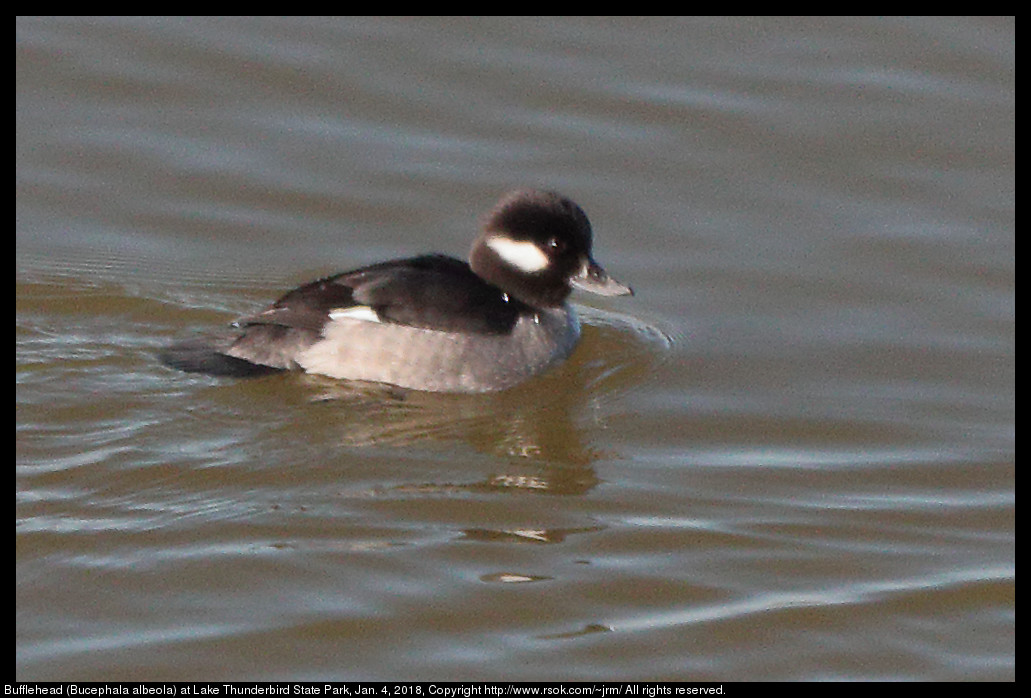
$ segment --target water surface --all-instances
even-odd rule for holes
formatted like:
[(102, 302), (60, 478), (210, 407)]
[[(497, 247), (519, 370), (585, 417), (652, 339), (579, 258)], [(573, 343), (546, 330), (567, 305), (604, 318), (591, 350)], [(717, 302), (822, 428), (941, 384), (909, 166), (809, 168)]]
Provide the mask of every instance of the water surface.
[[(20, 19), (16, 22), (16, 503), (17, 677), (22, 680), (367, 679), (477, 680), (1014, 679), (1014, 23), (1012, 19)], [(496, 396), (448, 396), (369, 390), (296, 374), (242, 382), (176, 374), (154, 358), (165, 342), (253, 311), (299, 282), (374, 261), (431, 250), (464, 256), (481, 215), (513, 186), (556, 188), (577, 200), (593, 219), (598, 260), (637, 291), (635, 298), (576, 298), (588, 326), (572, 360), (543, 377)]]

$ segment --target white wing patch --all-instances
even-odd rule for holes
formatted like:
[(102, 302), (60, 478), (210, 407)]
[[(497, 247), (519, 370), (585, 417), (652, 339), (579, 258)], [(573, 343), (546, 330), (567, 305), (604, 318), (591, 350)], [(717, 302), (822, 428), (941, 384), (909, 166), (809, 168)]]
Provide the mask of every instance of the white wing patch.
[(382, 322), (374, 309), (369, 306), (353, 306), (351, 307), (334, 309), (329, 312), (329, 316), (331, 320), (351, 319), (368, 322)]

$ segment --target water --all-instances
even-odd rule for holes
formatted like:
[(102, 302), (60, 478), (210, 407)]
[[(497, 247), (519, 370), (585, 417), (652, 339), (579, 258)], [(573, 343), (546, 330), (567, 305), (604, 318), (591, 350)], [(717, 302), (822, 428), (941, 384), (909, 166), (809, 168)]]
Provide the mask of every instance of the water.
[[(16, 672), (19, 679), (705, 679), (1014, 679), (1014, 495), (1014, 23), (1012, 19), (18, 19), (17, 24)], [(304, 280), (387, 258), (433, 250), (464, 256), (479, 218), (504, 190), (518, 186), (550, 187), (571, 195), (592, 217), (598, 261), (638, 292), (634, 298), (576, 298), (588, 325), (575, 356), (557, 371), (498, 396), (445, 396), (365, 390), (302, 375), (239, 382), (175, 374), (154, 359), (168, 341), (253, 311)]]

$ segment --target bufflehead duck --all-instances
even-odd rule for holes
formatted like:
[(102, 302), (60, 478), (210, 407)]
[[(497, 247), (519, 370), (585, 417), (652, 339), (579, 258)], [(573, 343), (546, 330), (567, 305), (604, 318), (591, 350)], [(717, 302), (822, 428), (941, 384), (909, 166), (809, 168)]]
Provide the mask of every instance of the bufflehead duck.
[(470, 252), (469, 263), (438, 254), (393, 260), (322, 278), (290, 291), (260, 313), (238, 319), (223, 337), (195, 339), (176, 344), (162, 352), (163, 363), (185, 371), (230, 376), (250, 376), (292, 369), (342, 379), (373, 382), (436, 392), (483, 392), (507, 389), (569, 357), (579, 337), (581, 325), (566, 299), (574, 287), (605, 296), (630, 295), (632, 290), (611, 278), (591, 257), (592, 231), (586, 214), (571, 199), (551, 191), (519, 190), (506, 194), (488, 215)]

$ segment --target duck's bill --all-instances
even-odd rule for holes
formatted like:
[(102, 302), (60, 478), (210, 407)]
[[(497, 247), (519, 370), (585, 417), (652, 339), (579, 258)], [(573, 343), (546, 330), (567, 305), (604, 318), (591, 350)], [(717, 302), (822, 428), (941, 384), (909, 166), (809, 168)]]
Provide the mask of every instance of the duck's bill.
[(602, 296), (610, 296), (633, 295), (633, 289), (611, 278), (604, 269), (593, 260), (589, 260), (583, 267), (578, 274), (570, 280), (573, 287)]

